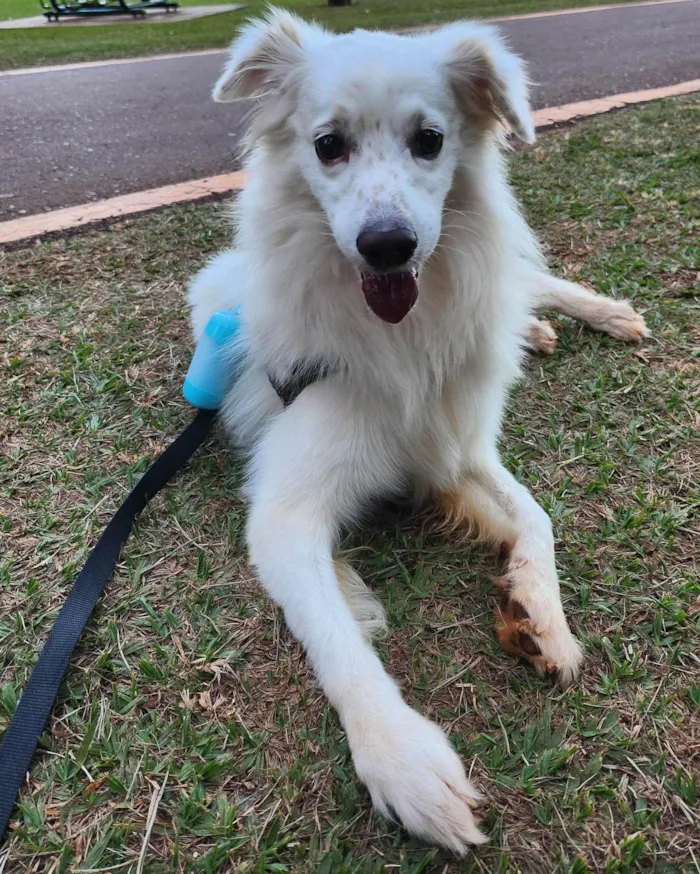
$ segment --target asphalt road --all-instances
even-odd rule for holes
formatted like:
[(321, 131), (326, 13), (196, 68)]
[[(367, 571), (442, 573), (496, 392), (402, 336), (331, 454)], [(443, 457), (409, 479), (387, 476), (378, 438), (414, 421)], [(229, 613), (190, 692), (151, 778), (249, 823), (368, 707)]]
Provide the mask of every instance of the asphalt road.
[[(0, 221), (236, 169), (235, 148), (240, 132), (241, 108), (211, 103), (209, 93), (223, 62), (223, 54), (209, 55), (0, 77)], [(514, 48), (526, 58), (535, 83), (534, 108), (676, 83), (700, 77), (700, 0), (687, 0), (674, 4), (614, 9), (504, 22), (500, 25)]]

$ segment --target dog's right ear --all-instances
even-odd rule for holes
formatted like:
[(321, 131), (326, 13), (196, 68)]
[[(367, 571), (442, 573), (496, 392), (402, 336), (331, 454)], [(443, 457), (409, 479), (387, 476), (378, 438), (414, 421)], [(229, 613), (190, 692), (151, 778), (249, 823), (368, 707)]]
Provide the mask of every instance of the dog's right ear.
[(444, 59), (445, 66), (459, 103), (465, 112), (471, 116), (488, 120), (500, 117), (507, 121), (518, 138), (529, 143), (534, 142), (535, 134), (530, 111), (527, 76), (524, 61), (509, 48), (497, 29), (491, 25), (477, 22), (457, 22), (420, 37), (437, 47)]
[(232, 102), (263, 97), (268, 94), (283, 91), (293, 73), (300, 68), (304, 58), (303, 40), (306, 32), (315, 28), (283, 10), (271, 9), (266, 18), (252, 22), (246, 25), (232, 44), (230, 58), (221, 76), (213, 89), (213, 97), (216, 102)]

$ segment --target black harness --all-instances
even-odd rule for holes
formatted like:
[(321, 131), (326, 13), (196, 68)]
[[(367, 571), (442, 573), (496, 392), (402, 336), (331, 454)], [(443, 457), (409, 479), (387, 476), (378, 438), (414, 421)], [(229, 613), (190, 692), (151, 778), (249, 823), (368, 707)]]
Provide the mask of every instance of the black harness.
[(268, 373), (268, 378), (272, 386), (286, 407), (292, 404), (305, 388), (314, 383), (322, 380), (335, 373), (336, 369), (326, 362), (298, 362), (286, 374), (284, 380), (280, 380)]

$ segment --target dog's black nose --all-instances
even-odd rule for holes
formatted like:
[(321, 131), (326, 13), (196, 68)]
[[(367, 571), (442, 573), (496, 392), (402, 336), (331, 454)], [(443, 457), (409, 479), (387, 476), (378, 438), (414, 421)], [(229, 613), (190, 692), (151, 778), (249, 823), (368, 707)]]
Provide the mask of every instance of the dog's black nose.
[(369, 265), (376, 270), (388, 270), (400, 267), (408, 262), (412, 256), (417, 246), (417, 239), (413, 230), (405, 226), (396, 226), (390, 227), (374, 226), (360, 232), (356, 242), (357, 249)]

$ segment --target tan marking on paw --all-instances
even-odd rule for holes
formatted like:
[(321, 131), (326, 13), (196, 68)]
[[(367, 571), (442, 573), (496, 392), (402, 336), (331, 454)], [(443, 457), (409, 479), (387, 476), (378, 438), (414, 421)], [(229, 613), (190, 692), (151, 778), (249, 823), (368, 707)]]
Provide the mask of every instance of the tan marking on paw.
[(558, 683), (563, 687), (568, 686), (578, 674), (582, 657), (580, 647), (571, 634), (564, 619), (559, 623), (561, 627), (556, 630), (548, 625), (538, 624), (532, 617), (526, 605), (512, 593), (513, 586), (510, 577), (494, 579), (495, 584), (502, 590), (501, 603), (496, 612), (496, 630), (499, 641), (505, 651), (528, 662), (540, 676), (558, 674)]

